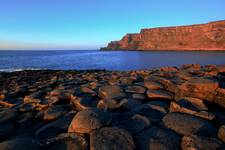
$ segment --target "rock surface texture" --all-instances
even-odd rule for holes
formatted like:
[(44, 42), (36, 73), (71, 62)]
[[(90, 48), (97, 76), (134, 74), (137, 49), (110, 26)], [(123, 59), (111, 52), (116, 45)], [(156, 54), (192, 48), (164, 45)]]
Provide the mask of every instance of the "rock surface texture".
[(225, 65), (212, 65), (202, 66), (195, 64), (189, 64), (179, 67), (166, 67), (150, 70), (128, 71), (107, 71), (103, 70), (69, 71), (30, 70), (25, 71), (6, 73), (8, 72), (0, 72), (0, 150), (13, 150), (15, 149), (22, 150), (30, 149), (45, 150), (135, 150), (208, 150), (225, 149)]
[(146, 29), (142, 29), (140, 33), (134, 34), (128, 34), (119, 41), (114, 41), (109, 43), (107, 47), (101, 49), (104, 50), (225, 50), (225, 21), (224, 21), (209, 22), (211, 23), (185, 26), (169, 27), (152, 28)]

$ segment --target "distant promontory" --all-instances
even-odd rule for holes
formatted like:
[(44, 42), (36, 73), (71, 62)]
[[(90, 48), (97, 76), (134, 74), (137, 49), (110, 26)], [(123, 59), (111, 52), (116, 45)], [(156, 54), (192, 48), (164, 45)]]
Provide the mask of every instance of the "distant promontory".
[(225, 50), (225, 20), (220, 21), (210, 22), (209, 23), (183, 26), (165, 27), (142, 29), (140, 33), (130, 34), (125, 35), (120, 41), (113, 41), (109, 43), (107, 47), (100, 49), (103, 50)]

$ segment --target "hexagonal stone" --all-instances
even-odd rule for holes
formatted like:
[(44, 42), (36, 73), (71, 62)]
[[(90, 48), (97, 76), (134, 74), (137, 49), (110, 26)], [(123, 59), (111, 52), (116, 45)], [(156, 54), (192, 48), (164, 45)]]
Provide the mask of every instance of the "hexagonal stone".
[(134, 136), (134, 137), (136, 144), (137, 147), (135, 148), (142, 150), (179, 150), (180, 148), (179, 140), (179, 136), (177, 134), (170, 130), (158, 128), (159, 127), (151, 127), (149, 128), (144, 130), (138, 134)]
[(129, 93), (134, 93), (141, 94), (145, 93), (146, 89), (144, 87), (140, 86), (128, 86), (125, 91)]
[(219, 129), (217, 135), (219, 139), (225, 143), (225, 125), (222, 125)]
[(205, 136), (214, 136), (216, 131), (213, 125), (209, 122), (199, 117), (194, 116), (182, 113), (168, 113), (162, 120), (162, 121), (167, 128), (171, 129), (180, 134), (184, 135), (188, 135), (195, 134)]
[(123, 98), (125, 97), (125, 93), (123, 91), (119, 86), (115, 85), (105, 85), (107, 86), (103, 86), (99, 88), (99, 97), (103, 98), (104, 100), (104, 98), (109, 99), (118, 99)]
[(118, 149), (125, 150), (133, 150), (135, 149), (135, 145), (132, 137), (126, 130), (115, 128), (108, 127), (104, 127), (104, 128), (99, 129), (92, 132), (90, 136), (90, 149), (93, 150), (104, 150), (102, 149), (109, 150), (120, 150)]
[(138, 114), (128, 113), (118, 113), (113, 115), (112, 125), (113, 127), (117, 127), (129, 131), (129, 133), (134, 134), (135, 134), (141, 131), (145, 128), (151, 125), (150, 121), (144, 116)]
[(0, 142), (0, 150), (32, 150), (30, 149), (34, 150), (38, 150), (39, 148), (38, 142), (35, 140), (31, 138), (18, 138), (14, 139), (2, 142), (1, 144)]
[(147, 80), (145, 80), (144, 83), (144, 85), (147, 89), (154, 90), (162, 89), (163, 87), (163, 85), (159, 83), (153, 81)]
[(182, 150), (214, 150), (225, 149), (225, 147), (222, 142), (215, 138), (209, 137), (203, 137), (195, 135), (191, 135), (189, 136), (185, 136), (182, 138), (181, 147), (182, 145)]
[(69, 150), (87, 150), (89, 148), (89, 144), (87, 140), (82, 136), (75, 133), (65, 133), (61, 134), (57, 135), (58, 136), (47, 140), (44, 146), (45, 149), (52, 150), (58, 150), (56, 149), (64, 150), (62, 149)]
[(68, 129), (68, 132), (86, 133), (90, 133), (91, 131), (99, 128), (109, 124), (110, 123), (112, 118), (111, 114), (100, 109), (96, 109), (95, 108), (91, 109), (88, 109), (78, 112), (73, 119)]
[(19, 113), (15, 110), (10, 109), (6, 109), (2, 111), (0, 111), (0, 124), (3, 123), (11, 121), (16, 119), (16, 118), (18, 114)]
[(173, 100), (173, 94), (168, 91), (164, 90), (148, 90), (147, 93), (148, 98), (151, 99), (162, 99)]

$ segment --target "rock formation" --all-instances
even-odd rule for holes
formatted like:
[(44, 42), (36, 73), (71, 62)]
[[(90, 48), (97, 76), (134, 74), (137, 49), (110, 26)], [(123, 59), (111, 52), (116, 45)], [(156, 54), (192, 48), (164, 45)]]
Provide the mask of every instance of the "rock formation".
[(211, 22), (210, 23), (185, 26), (169, 27), (162, 27), (156, 28), (142, 29), (140, 33), (134, 34), (128, 34), (119, 41), (113, 41), (109, 43), (107, 47), (101, 49), (104, 50), (225, 50), (225, 20), (221, 21)]

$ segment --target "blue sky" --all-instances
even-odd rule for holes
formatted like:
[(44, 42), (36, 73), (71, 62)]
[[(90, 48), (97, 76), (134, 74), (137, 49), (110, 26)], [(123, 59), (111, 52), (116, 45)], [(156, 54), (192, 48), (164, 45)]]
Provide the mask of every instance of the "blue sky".
[(210, 21), (221, 20), (225, 19), (225, 0), (0, 0), (0, 49), (98, 49), (99, 47), (106, 46), (107, 43), (112, 40), (119, 40), (127, 33), (139, 32), (141, 28), (147, 28), (165, 26), (183, 25), (188, 24), (205, 23)]

